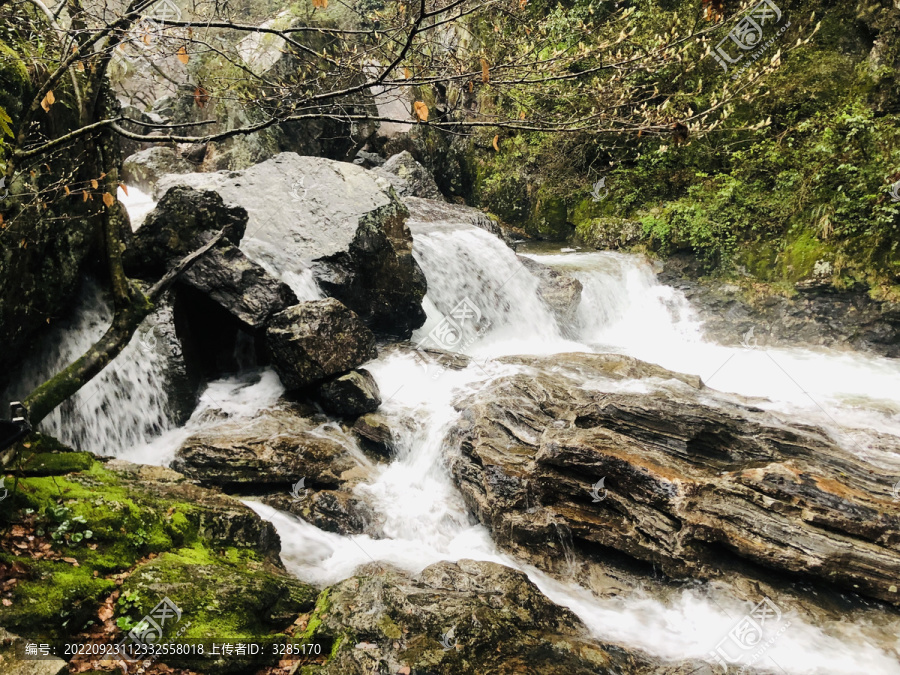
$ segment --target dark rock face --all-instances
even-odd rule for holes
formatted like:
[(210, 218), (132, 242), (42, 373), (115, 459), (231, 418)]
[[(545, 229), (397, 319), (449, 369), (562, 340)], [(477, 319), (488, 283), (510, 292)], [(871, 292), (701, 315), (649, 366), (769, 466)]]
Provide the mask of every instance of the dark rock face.
[(583, 287), (578, 279), (562, 273), (525, 256), (518, 256), (519, 260), (531, 274), (539, 280), (538, 294), (554, 315), (561, 328), (565, 331), (574, 327), (581, 298)]
[(261, 329), (271, 316), (297, 303), (297, 298), (287, 285), (270, 276), (264, 269), (247, 258), (237, 247), (227, 244), (220, 244), (211, 249), (192, 265), (178, 281), (191, 287), (219, 305), (249, 329)]
[(420, 232), (429, 231), (442, 227), (457, 228), (460, 223), (466, 223), (485, 230), (509, 243), (512, 241), (501, 228), (498, 222), (492, 219), (480, 210), (463, 205), (439, 202), (431, 199), (422, 199), (415, 197), (406, 197), (404, 202), (409, 210), (409, 226), (413, 232)]
[[(546, 359), (514, 359), (537, 368), (537, 372), (500, 378), (477, 395), (455, 404), (465, 413), (446, 447), (454, 477), (476, 516), (491, 529), (500, 543), (541, 563), (541, 556), (561, 556), (560, 527), (578, 551), (615, 550), (633, 560), (652, 563), (671, 576), (712, 577), (728, 569), (752, 569), (756, 565), (827, 583), (898, 605), (897, 577), (900, 570), (900, 506), (890, 495), (900, 464), (886, 470), (837, 445), (823, 430), (776, 417), (742, 400), (683, 385), (678, 376), (649, 393), (607, 393), (579, 388), (583, 377), (616, 379), (639, 376), (639, 361), (619, 356), (564, 355)], [(898, 451), (895, 440), (875, 435), (871, 443), (887, 457)], [(653, 366), (644, 376), (665, 377)]]
[(317, 393), (317, 398), (325, 410), (343, 416), (354, 417), (375, 411), (381, 405), (381, 398), (377, 384), (371, 374), (366, 369), (357, 369), (328, 381), (321, 385)]
[(167, 191), (136, 233), (124, 256), (125, 269), (129, 275), (141, 278), (158, 278), (164, 274), (169, 262), (176, 261), (201, 247), (220, 230), (225, 229), (225, 238), (233, 244), (238, 244), (243, 236), (247, 221), (247, 212), (239, 207), (227, 206), (216, 192), (194, 190), (183, 187), (176, 187)]
[(426, 289), (425, 277), (412, 255), (412, 237), (405, 224), (407, 210), (397, 197), (387, 180), (355, 165), (288, 153), (283, 153), (240, 172), (197, 173), (166, 177), (160, 181), (158, 192), (174, 185), (184, 185), (217, 192), (227, 203), (243, 206), (249, 215), (246, 236), (241, 246), (254, 260), (284, 276), (311, 267), (319, 287), (357, 313), (370, 328), (378, 333), (407, 337), (426, 320), (421, 305)]
[(447, 675), (513, 675), (526, 672), (553, 675), (672, 674), (691, 671), (686, 664), (661, 665), (649, 658), (591, 640), (586, 628), (572, 612), (549, 601), (523, 573), (497, 563), (464, 560), (432, 564), (414, 578), (384, 565), (369, 565), (328, 590), (327, 604), (320, 599), (310, 625), (317, 619), (313, 639), (340, 644), (321, 671), (322, 675), (361, 675), (372, 672)]
[(194, 170), (194, 166), (189, 162), (181, 157), (173, 148), (162, 146), (155, 146), (136, 153), (126, 158), (123, 163), (122, 170), (123, 182), (129, 186), (134, 186), (145, 192), (151, 193), (162, 175), (173, 173), (187, 173)]
[(267, 343), (272, 362), (284, 385), (290, 390), (300, 389), (335, 374), (352, 369), (377, 356), (374, 336), (355, 314), (333, 298), (301, 303), (273, 316), (267, 329)]
[(874, 301), (864, 289), (839, 290), (822, 283), (802, 283), (797, 285), (795, 295), (788, 297), (771, 292), (755, 293), (736, 284), (701, 278), (701, 273), (693, 257), (678, 255), (667, 260), (659, 280), (684, 292), (703, 320), (703, 329), (708, 337), (724, 344), (739, 344), (747, 339), (760, 346), (803, 343), (838, 347), (845, 345), (895, 358), (900, 357), (900, 304)]
[(361, 415), (354, 423), (352, 430), (363, 449), (377, 456), (387, 458), (392, 456), (394, 452), (394, 439), (391, 427), (387, 420), (379, 414), (375, 413)]
[(444, 198), (436, 184), (434, 178), (428, 170), (414, 159), (408, 151), (404, 151), (390, 157), (381, 167), (375, 169), (375, 173), (388, 179), (400, 197), (415, 197), (443, 201)]

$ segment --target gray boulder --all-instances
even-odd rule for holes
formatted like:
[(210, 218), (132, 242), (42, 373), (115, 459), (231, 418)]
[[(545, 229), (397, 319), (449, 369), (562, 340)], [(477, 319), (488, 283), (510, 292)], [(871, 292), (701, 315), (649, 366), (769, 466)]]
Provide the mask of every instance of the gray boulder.
[(165, 146), (156, 146), (137, 152), (124, 160), (122, 168), (122, 180), (128, 186), (133, 186), (148, 193), (152, 193), (160, 177), (166, 174), (173, 174), (188, 173), (195, 170), (194, 165), (182, 158), (180, 154), (173, 148)]
[(357, 369), (332, 379), (321, 385), (317, 393), (317, 398), (326, 411), (348, 417), (354, 417), (375, 411), (382, 404), (378, 386), (371, 374), (366, 369)]
[(353, 310), (369, 327), (380, 333), (407, 337), (426, 320), (421, 304), (426, 288), (425, 277), (412, 255), (412, 237), (405, 223), (407, 211), (386, 179), (352, 164), (285, 153), (239, 172), (196, 173), (163, 177), (157, 189), (158, 193), (178, 184), (216, 192), (228, 203), (245, 208), (250, 218), (241, 247), (251, 258), (284, 279), (311, 269), (321, 289)]
[(272, 362), (284, 385), (290, 390), (300, 389), (336, 374), (346, 372), (377, 356), (374, 336), (355, 313), (333, 298), (301, 303), (272, 316), (267, 329), (267, 343)]
[(570, 330), (575, 326), (578, 308), (580, 304), (583, 285), (578, 279), (555, 270), (548, 266), (524, 256), (518, 256), (520, 261), (530, 273), (539, 280), (538, 294), (556, 318), (558, 323), (564, 332)]
[(445, 201), (432, 175), (427, 169), (414, 159), (410, 153), (404, 150), (388, 159), (383, 165), (373, 170), (373, 172), (389, 180), (398, 194), (402, 197), (414, 197)]

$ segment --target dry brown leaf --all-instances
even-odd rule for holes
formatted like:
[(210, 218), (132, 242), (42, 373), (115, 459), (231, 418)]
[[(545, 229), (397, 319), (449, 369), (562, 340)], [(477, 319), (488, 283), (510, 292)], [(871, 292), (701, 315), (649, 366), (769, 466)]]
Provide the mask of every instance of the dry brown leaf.
[(69, 190), (68, 186), (64, 186), (64, 190), (67, 197), (68, 196), (71, 194), (70, 188)]
[(408, 666), (403, 666), (397, 671), (398, 675), (410, 675), (411, 671), (410, 667)]
[(123, 183), (119, 183), (118, 186), (118, 187), (122, 189), (122, 190), (127, 197), (128, 195), (128, 190), (127, 186)]
[(56, 100), (52, 90), (48, 90), (45, 96), (42, 100), (40, 106), (46, 111), (44, 112), (49, 112), (50, 107), (54, 104)]
[(492, 142), (492, 145), (495, 151), (499, 152), (499, 135), (495, 135)]
[(93, 178), (90, 182), (93, 189), (98, 189), (99, 185), (98, 180), (94, 179)]
[(77, 71), (81, 72), (85, 72), (85, 67), (83, 63), (84, 62), (79, 61), (75, 63), (75, 67)]
[(3, 606), (8, 607), (12, 605), (12, 600), (3, 597), (2, 602)]
[(104, 604), (100, 609), (98, 613), (98, 616), (100, 620), (105, 622), (113, 617), (115, 613), (114, 609), (108, 604)]
[(201, 108), (204, 108), (210, 100), (210, 96), (208, 91), (202, 86), (198, 86), (194, 92), (194, 99), (197, 106)]
[(405, 79), (410, 79), (411, 75), (411, 71), (408, 67), (404, 67), (403, 71)]
[(468, 88), (469, 92), (472, 93), (474, 89), (474, 83), (471, 81), (469, 81)]
[(327, 8), (328, 4), (328, 0), (312, 0), (313, 7), (316, 8), (320, 8), (324, 9)]
[(520, 120), (525, 120), (526, 116), (526, 115), (525, 111), (521, 111), (520, 114)]
[(520, 0), (519, 7), (520, 5), (520, 9), (524, 9), (527, 3), (527, 0)]
[(427, 122), (429, 114), (429, 108), (424, 102), (420, 101), (416, 101), (413, 106), (416, 115), (422, 122)]
[(73, 566), (77, 567), (79, 566), (78, 562), (75, 558), (67, 557), (63, 557), (62, 559), (63, 561), (73, 565)]
[(87, 191), (85, 190), (82, 191), (83, 197), (83, 202), (84, 202), (88, 201), (89, 197), (89, 195)]
[(108, 192), (104, 192), (102, 198), (103, 201), (107, 208), (111, 208), (115, 202), (115, 198)]
[(182, 63), (186, 65), (189, 61), (189, 56), (184, 46), (181, 46), (177, 53), (178, 60)]
[(489, 64), (487, 60), (481, 57), (482, 79), (483, 83), (487, 83), (490, 81)]

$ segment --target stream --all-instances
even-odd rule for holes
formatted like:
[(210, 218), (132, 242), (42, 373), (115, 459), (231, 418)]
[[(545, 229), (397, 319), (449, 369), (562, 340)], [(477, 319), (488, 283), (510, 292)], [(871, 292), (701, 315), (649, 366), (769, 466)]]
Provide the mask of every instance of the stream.
[[(601, 598), (570, 580), (550, 577), (501, 551), (467, 509), (441, 458), (445, 434), (458, 415), (450, 401), (520, 367), (494, 361), (502, 355), (578, 352), (618, 352), (699, 377), (712, 389), (768, 399), (758, 405), (824, 428), (847, 447), (878, 466), (896, 466), (896, 459), (881, 456), (867, 440), (871, 429), (900, 437), (900, 362), (855, 352), (803, 347), (769, 349), (758, 345), (754, 336), (742, 336), (744, 347), (728, 347), (704, 341), (698, 316), (680, 292), (658, 283), (651, 263), (641, 256), (540, 246), (520, 247), (519, 254), (578, 277), (584, 288), (576, 326), (565, 334), (537, 294), (538, 282), (520, 263), (515, 252), (494, 235), (470, 225), (412, 223), (414, 253), (428, 280), (427, 323), (413, 335), (412, 343), (432, 339), (447, 315), (464, 302), (484, 328), (460, 341), (460, 351), (473, 358), (463, 370), (444, 370), (407, 352), (388, 350), (366, 366), (376, 378), (384, 401), (380, 411), (394, 423), (398, 451), (391, 463), (376, 467), (372, 481), (358, 487), (383, 518), (385, 537), (343, 536), (323, 531), (288, 514), (249, 500), (248, 505), (275, 525), (281, 537), (283, 563), (303, 581), (325, 586), (351, 576), (358, 564), (386, 562), (414, 573), (437, 561), (470, 558), (494, 561), (524, 570), (550, 599), (573, 610), (599, 639), (641, 649), (665, 659), (704, 659), (748, 609), (726, 583), (694, 583), (666, 589), (654, 580), (627, 594)], [(284, 388), (270, 368), (210, 382), (190, 420), (183, 426), (174, 425), (166, 401), (166, 378), (161, 373), (162, 345), (148, 344), (144, 328), (113, 364), (43, 423), (44, 429), (83, 449), (144, 463), (167, 464), (185, 438), (208, 425), (209, 410), (220, 410), (235, 419), (247, 418), (276, 403)], [(782, 608), (790, 624), (755, 665), (756, 671), (797, 674), (856, 673), (900, 675), (900, 619), (875, 603), (821, 625), (791, 607)], [(110, 315), (97, 288), (87, 285), (75, 320), (57, 329), (66, 337), (51, 341), (62, 347), (35, 362), (28, 385), (80, 355), (107, 326)], [(635, 392), (653, 384), (625, 381), (608, 385)], [(241, 247), (252, 258), (255, 244), (245, 239)], [(308, 288), (309, 279), (294, 280), (291, 286)]]

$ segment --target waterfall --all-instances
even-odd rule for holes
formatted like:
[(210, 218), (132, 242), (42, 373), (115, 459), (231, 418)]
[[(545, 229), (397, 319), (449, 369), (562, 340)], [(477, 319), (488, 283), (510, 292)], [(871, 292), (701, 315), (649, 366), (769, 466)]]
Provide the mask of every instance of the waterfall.
[[(147, 442), (173, 426), (173, 412), (168, 390), (168, 352), (171, 346), (154, 327), (162, 320), (157, 312), (143, 322), (128, 345), (106, 368), (42, 421), (38, 430), (51, 434), (72, 447), (102, 455), (117, 455), (124, 449)], [(22, 365), (4, 395), (9, 399), (23, 398), (36, 387), (69, 365), (86, 352), (103, 334), (111, 324), (112, 316), (109, 301), (96, 283), (86, 280), (71, 318), (60, 322), (39, 343)]]
[[(584, 289), (578, 316), (577, 341), (564, 338), (553, 315), (538, 296), (538, 280), (522, 266), (516, 254), (493, 234), (448, 217), (436, 223), (413, 219), (414, 253), (428, 280), (427, 323), (413, 336), (413, 342), (439, 344), (454, 334), (452, 349), (474, 357), (468, 368), (431, 373), (413, 355), (389, 350), (367, 366), (378, 382), (384, 401), (380, 409), (396, 434), (397, 453), (391, 462), (374, 468), (370, 481), (354, 488), (379, 514), (385, 537), (336, 535), (254, 501), (247, 504), (274, 523), (282, 539), (282, 560), (300, 579), (323, 586), (349, 577), (358, 565), (382, 560), (415, 574), (434, 562), (464, 558), (489, 560), (524, 570), (550, 599), (573, 610), (598, 638), (638, 648), (666, 659), (703, 658), (746, 611), (726, 582), (670, 589), (653, 579), (640, 591), (600, 598), (571, 580), (553, 578), (501, 551), (468, 510), (443, 461), (442, 444), (458, 415), (450, 402), (520, 368), (491, 359), (499, 355), (615, 351), (699, 376), (716, 389), (771, 399), (758, 404), (828, 428), (837, 436), (873, 428), (900, 436), (900, 363), (889, 359), (800, 347), (774, 350), (726, 347), (704, 341), (699, 319), (681, 293), (658, 282), (648, 261), (640, 256), (613, 253), (541, 252), (527, 256), (578, 278)], [(138, 334), (126, 350), (99, 376), (45, 422), (45, 428), (78, 447), (149, 463), (168, 463), (185, 438), (222, 415), (247, 418), (276, 403), (283, 389), (271, 369), (209, 383), (192, 418), (183, 426), (173, 425), (165, 395), (164, 354), (142, 345)], [(874, 675), (899, 675), (896, 617), (873, 608), (865, 620), (817, 626), (810, 617), (791, 613), (791, 627), (766, 653), (784, 672), (797, 675), (861, 672)], [(43, 353), (32, 372), (45, 377), (81, 354), (107, 326), (111, 315), (98, 290), (90, 286), (75, 320), (55, 336), (56, 353)], [(318, 296), (299, 263), (290, 282), (301, 297)], [(246, 241), (248, 254), (265, 264), (266, 254)], [(609, 385), (611, 391), (632, 386), (628, 381)], [(451, 323), (464, 335), (447, 332)], [(851, 440), (866, 450), (863, 438)]]

